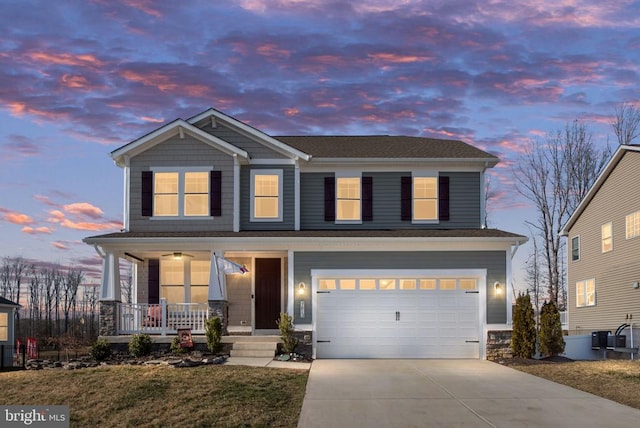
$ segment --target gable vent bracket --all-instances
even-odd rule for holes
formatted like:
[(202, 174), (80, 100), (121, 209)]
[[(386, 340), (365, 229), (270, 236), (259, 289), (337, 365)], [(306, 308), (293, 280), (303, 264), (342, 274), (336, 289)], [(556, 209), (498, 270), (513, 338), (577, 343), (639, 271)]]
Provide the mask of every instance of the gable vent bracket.
[(216, 118), (213, 115), (211, 118), (211, 127), (215, 129), (216, 128), (217, 128)]
[(184, 139), (184, 131), (182, 127), (178, 127), (179, 133), (179, 137), (181, 140)]

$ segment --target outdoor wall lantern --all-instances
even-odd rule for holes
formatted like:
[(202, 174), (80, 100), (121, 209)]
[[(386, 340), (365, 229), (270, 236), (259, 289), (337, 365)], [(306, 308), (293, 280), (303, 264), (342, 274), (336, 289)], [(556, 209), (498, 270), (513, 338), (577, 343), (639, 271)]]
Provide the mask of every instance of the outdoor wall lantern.
[(302, 282), (301, 281), (298, 285), (298, 295), (304, 295), (305, 293), (305, 288), (306, 288), (305, 284)]
[(173, 259), (176, 260), (181, 260), (182, 258), (182, 253), (180, 252), (174, 252), (173, 255)]
[(494, 284), (494, 288), (496, 296), (497, 295), (502, 295), (503, 291), (503, 287), (500, 283), (496, 281)]

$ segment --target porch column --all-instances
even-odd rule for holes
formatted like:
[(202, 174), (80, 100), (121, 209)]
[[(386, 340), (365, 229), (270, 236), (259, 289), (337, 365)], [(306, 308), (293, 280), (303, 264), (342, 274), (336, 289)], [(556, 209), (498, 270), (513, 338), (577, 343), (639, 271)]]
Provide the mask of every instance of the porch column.
[(112, 251), (107, 251), (103, 258), (103, 267), (100, 298), (101, 301), (121, 301), (121, 291), (120, 276), (119, 259), (116, 253)]
[(218, 250), (211, 251), (210, 276), (208, 291), (208, 317), (216, 317), (220, 318), (222, 325), (223, 335), (228, 335), (228, 303), (226, 289), (226, 283), (224, 273), (220, 272), (216, 257), (216, 255), (220, 257), (224, 257), (224, 251)]
[(99, 336), (113, 336), (118, 334), (118, 306), (121, 300), (121, 291), (119, 265), (119, 259), (116, 253), (112, 251), (107, 251), (103, 258), (103, 267), (99, 307)]

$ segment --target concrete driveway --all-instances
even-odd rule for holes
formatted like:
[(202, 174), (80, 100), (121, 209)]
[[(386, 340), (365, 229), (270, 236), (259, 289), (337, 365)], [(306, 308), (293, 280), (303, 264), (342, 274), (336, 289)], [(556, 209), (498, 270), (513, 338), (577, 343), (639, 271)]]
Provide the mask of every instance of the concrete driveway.
[(609, 427), (640, 426), (640, 410), (635, 409), (487, 361), (473, 360), (315, 360), (312, 365), (298, 427), (460, 427)]

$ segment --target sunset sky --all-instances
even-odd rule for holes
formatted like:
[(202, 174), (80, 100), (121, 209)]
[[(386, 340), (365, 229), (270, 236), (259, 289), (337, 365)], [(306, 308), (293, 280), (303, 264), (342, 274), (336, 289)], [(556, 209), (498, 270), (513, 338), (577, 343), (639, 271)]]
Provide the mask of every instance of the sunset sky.
[[(528, 235), (524, 221), (534, 219), (530, 208), (514, 190), (512, 166), (527, 141), (543, 142), (547, 134), (578, 118), (587, 124), (597, 144), (617, 144), (609, 123), (618, 103), (640, 101), (640, 2), (628, 0), (530, 0), (524, 1), (476, 0), (404, 1), (236, 0), (225, 1), (77, 0), (56, 1), (0, 0), (0, 181), (0, 257), (21, 256), (29, 260), (76, 265), (97, 276), (101, 262), (94, 249), (80, 242), (84, 237), (120, 230), (122, 218), (122, 172), (108, 156), (110, 151), (176, 118), (188, 118), (211, 106), (272, 135), (326, 134), (389, 134), (461, 139), (499, 156), (502, 161), (493, 171), (489, 226)], [(515, 263), (521, 264), (530, 249), (521, 248)]]

